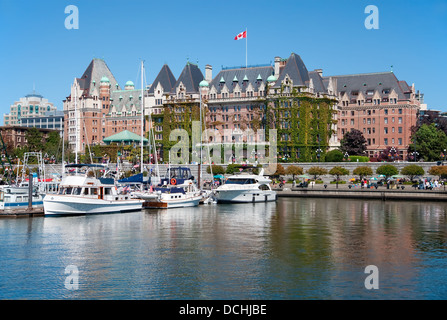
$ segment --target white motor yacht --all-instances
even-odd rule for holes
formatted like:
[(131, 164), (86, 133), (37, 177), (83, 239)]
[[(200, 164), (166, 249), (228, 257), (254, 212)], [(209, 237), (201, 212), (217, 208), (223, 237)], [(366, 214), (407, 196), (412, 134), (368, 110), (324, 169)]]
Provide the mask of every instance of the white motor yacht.
[(214, 193), (217, 203), (248, 203), (276, 201), (277, 197), (276, 192), (272, 190), (270, 186), (271, 180), (263, 176), (263, 168), (258, 175), (244, 172), (228, 177), (225, 183), (214, 190)]

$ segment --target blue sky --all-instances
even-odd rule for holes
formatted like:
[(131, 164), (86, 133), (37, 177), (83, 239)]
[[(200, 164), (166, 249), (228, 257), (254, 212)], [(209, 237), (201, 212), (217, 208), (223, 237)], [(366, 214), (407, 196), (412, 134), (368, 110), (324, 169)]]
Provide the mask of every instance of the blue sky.
[[(447, 0), (422, 1), (402, 0), (377, 1), (373, 0), (266, 1), (262, 0), (188, 1), (124, 1), (110, 0), (80, 1), (73, 0), (41, 1), (0, 0), (0, 89), (0, 115), (9, 112), (10, 105), (31, 91), (34, 84), (38, 92), (62, 110), (62, 100), (68, 95), (70, 86), (75, 77), (80, 77), (93, 58), (103, 58), (121, 85), (131, 79), (139, 87), (139, 67), (141, 59), (145, 60), (147, 84), (152, 82), (165, 62), (177, 78), (187, 61), (198, 63), (204, 73), (205, 64), (212, 64), (214, 77), (225, 66), (245, 65), (245, 40), (234, 41), (234, 36), (248, 28), (248, 64), (270, 64), (276, 55), (287, 58), (292, 51), (300, 55), (310, 71), (322, 67), (324, 75), (334, 75), (389, 71), (391, 64), (398, 79), (407, 81), (425, 94), (425, 100), (429, 108), (447, 111), (444, 80), (447, 70)], [(379, 8), (379, 30), (367, 30), (363, 24), (366, 18), (365, 7), (371, 4)], [(64, 23), (67, 16), (64, 12), (67, 5), (76, 5), (79, 10), (79, 30), (66, 30)]]

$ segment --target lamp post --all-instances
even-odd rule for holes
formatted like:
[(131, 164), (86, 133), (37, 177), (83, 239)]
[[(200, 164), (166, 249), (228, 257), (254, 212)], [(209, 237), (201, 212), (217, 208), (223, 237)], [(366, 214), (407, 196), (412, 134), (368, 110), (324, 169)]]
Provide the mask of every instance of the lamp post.
[(396, 153), (396, 151), (395, 147), (392, 147), (390, 150), (390, 157), (392, 162), (394, 162), (395, 157)]
[(417, 162), (417, 158), (419, 154), (417, 151), (414, 151), (412, 154), (414, 158), (415, 162)]
[(320, 158), (322, 150), (321, 150), (319, 147), (316, 151), (318, 162), (320, 162)]
[(346, 151), (344, 155), (344, 156), (346, 160), (347, 161), (349, 157), (349, 155)]

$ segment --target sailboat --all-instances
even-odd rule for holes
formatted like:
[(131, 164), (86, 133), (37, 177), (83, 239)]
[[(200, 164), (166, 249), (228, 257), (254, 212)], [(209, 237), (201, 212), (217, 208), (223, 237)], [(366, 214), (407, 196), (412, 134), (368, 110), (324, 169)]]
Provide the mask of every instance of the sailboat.
[(137, 192), (133, 195), (146, 201), (143, 204), (143, 208), (177, 208), (198, 206), (200, 201), (202, 198), (202, 194), (193, 181), (194, 179), (189, 168), (183, 167), (178, 167), (174, 168), (169, 168), (166, 173), (164, 178), (161, 179), (161, 183), (157, 186), (151, 186), (150, 192)]
[[(145, 200), (143, 204), (143, 208), (176, 208), (198, 206), (200, 201), (202, 198), (202, 194), (195, 184), (194, 179), (189, 168), (180, 167), (174, 168), (168, 168), (164, 178), (160, 178), (156, 148), (154, 136), (152, 132), (152, 128), (149, 128), (149, 146), (153, 142), (154, 151), (155, 169), (156, 177), (151, 177), (152, 181), (149, 190), (143, 191), (136, 191), (132, 193), (132, 197), (135, 198)], [(143, 131), (142, 129), (141, 142), (141, 158), (140, 163), (143, 164)], [(142, 87), (143, 85), (143, 62), (142, 64)], [(141, 173), (143, 173), (143, 165), (140, 165)], [(149, 123), (151, 123), (151, 116), (149, 112)], [(155, 180), (158, 183), (153, 183)]]

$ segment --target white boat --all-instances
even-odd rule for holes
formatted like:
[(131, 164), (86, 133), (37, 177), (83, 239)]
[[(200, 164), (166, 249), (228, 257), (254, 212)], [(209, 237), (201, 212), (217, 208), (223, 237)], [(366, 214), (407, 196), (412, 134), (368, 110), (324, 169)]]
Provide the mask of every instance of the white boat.
[[(71, 174), (65, 175), (60, 184), (58, 194), (47, 194), (43, 201), (45, 216), (85, 215), (94, 214), (104, 214), (137, 211), (142, 209), (142, 200), (138, 199), (131, 199), (130, 194), (119, 194), (114, 179), (108, 178), (96, 178), (93, 173), (92, 168), (105, 168), (101, 165), (72, 164), (65, 166), (66, 170), (72, 168), (76, 171)], [(77, 172), (82, 170), (82, 174)]]
[[(0, 210), (3, 211), (28, 208), (29, 206), (29, 187), (24, 187), (2, 186), (0, 189)], [(38, 208), (43, 206), (43, 202), (44, 194), (38, 192), (35, 188), (32, 193), (32, 208)]]
[(277, 197), (276, 192), (272, 190), (270, 186), (271, 180), (263, 176), (263, 168), (261, 172), (257, 175), (244, 172), (228, 177), (225, 183), (214, 190), (214, 193), (217, 203), (246, 203), (265, 202), (276, 201)]
[(151, 190), (144, 192), (137, 192), (132, 195), (144, 200), (143, 208), (177, 208), (198, 206), (203, 197), (202, 193), (195, 184), (189, 168), (181, 167), (169, 168), (164, 178), (162, 178), (160, 184), (157, 186), (151, 186)]

